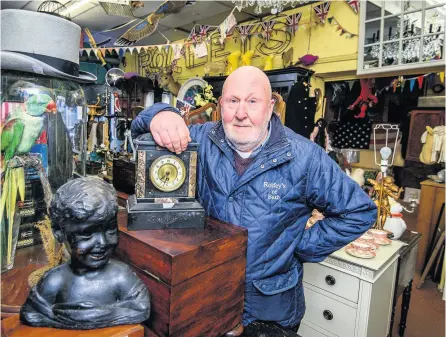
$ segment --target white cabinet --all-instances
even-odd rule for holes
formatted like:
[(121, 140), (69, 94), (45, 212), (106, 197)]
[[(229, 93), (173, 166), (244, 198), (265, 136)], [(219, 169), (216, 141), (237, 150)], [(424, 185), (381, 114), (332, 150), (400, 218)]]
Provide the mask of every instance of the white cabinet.
[(334, 253), (322, 262), (317, 264), (304, 264), (304, 285), (306, 304), (306, 311), (298, 333), (303, 337), (384, 337), (388, 334), (398, 259), (398, 253), (404, 243), (394, 240), (390, 246), (380, 247), (375, 258), (368, 260), (356, 258), (349, 255), (342, 249)]

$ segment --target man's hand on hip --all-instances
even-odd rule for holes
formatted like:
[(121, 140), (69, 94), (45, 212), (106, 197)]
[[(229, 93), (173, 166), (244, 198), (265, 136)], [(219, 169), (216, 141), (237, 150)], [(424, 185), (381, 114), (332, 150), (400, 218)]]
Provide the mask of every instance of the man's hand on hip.
[(169, 150), (178, 154), (186, 150), (188, 144), (191, 140), (189, 130), (181, 116), (173, 111), (161, 111), (155, 116), (153, 118), (150, 124), (150, 131), (156, 143), (161, 146), (165, 147)]

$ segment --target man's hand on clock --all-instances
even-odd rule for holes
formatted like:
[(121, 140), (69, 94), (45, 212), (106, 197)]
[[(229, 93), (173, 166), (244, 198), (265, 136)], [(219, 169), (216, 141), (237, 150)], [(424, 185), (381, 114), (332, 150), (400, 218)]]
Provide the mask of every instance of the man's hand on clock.
[(178, 154), (186, 150), (189, 142), (191, 142), (190, 133), (182, 117), (178, 114), (172, 111), (162, 111), (157, 114), (153, 118), (150, 124), (150, 131), (156, 143), (161, 146), (165, 147), (169, 150)]

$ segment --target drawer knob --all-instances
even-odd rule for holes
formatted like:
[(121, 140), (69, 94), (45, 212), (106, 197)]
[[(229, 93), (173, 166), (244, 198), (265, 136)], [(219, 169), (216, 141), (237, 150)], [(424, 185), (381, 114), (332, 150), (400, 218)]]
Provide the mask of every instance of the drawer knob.
[(328, 274), (325, 278), (326, 283), (331, 286), (335, 284), (336, 282), (335, 278), (333, 276), (329, 275)]
[(324, 310), (323, 313), (324, 318), (327, 320), (332, 320), (333, 318), (333, 313), (332, 315), (331, 311), (327, 310)]

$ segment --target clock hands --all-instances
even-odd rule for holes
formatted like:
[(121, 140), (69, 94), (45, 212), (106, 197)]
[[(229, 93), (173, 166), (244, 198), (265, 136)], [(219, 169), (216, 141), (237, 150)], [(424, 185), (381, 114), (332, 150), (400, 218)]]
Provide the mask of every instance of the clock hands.
[(169, 180), (170, 171), (166, 171), (164, 178), (165, 179), (160, 179), (165, 183), (162, 185), (166, 185), (166, 184)]

